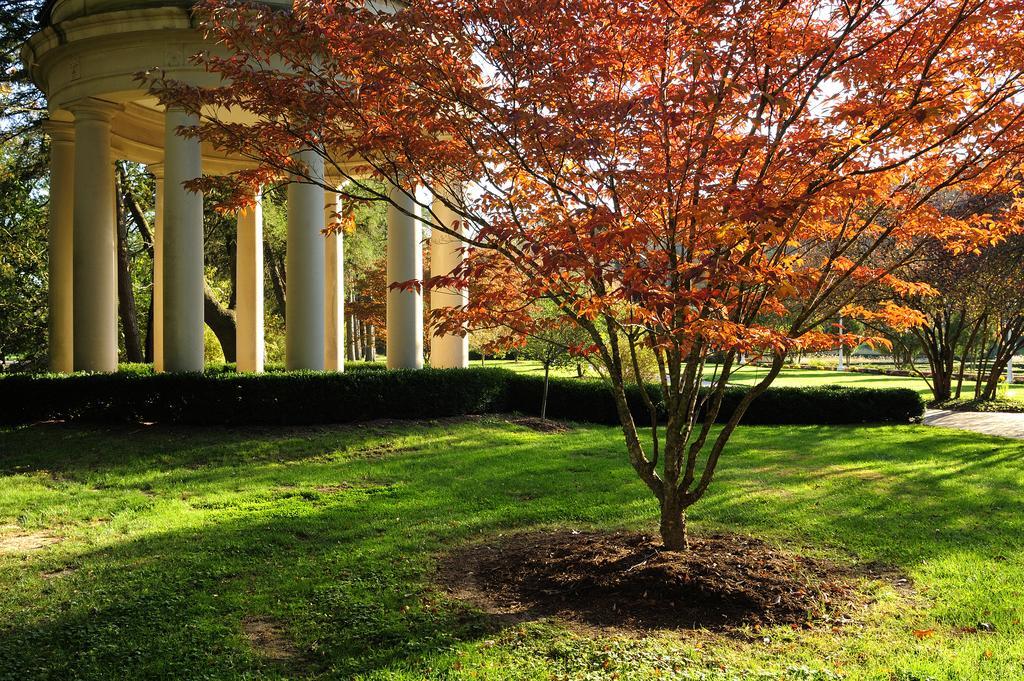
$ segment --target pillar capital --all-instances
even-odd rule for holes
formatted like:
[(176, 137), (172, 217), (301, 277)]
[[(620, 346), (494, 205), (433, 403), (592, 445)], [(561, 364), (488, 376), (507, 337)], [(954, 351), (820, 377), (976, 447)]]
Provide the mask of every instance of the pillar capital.
[(49, 119), (42, 122), (42, 128), (50, 138), (52, 143), (74, 143), (75, 140), (74, 127), (73, 123), (69, 121), (62, 121)]
[(165, 171), (163, 163), (155, 163), (147, 165), (147, 169), (156, 179), (160, 180), (164, 179), (164, 173)]
[(104, 100), (89, 97), (84, 99), (78, 100), (67, 107), (74, 115), (76, 122), (89, 120), (98, 121), (109, 123), (115, 114), (123, 111), (123, 105), (114, 103)]

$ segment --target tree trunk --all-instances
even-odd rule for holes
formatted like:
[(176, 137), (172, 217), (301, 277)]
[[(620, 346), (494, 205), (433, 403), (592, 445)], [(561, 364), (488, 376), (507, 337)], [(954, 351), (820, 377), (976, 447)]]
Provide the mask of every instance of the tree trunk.
[(124, 203), (121, 190), (122, 184), (119, 177), (116, 183), (116, 198), (117, 268), (118, 308), (124, 338), (125, 354), (127, 361), (140, 364), (144, 359), (131, 271), (131, 265), (127, 241), (127, 221), (124, 214)]
[(675, 551), (681, 552), (689, 550), (686, 522), (686, 516), (679, 493), (666, 488), (664, 499), (661, 504), (660, 515), (660, 534), (664, 547), (668, 551)]
[[(348, 313), (346, 323), (346, 348), (348, 360), (353, 361), (359, 359), (356, 352), (355, 331), (355, 327), (356, 319), (354, 314)], [(354, 302), (354, 297), (350, 297), (348, 302)]]
[[(145, 217), (144, 211), (126, 178), (123, 166), (118, 162), (117, 167), (117, 175), (119, 179), (121, 199), (125, 208), (135, 224), (140, 234), (146, 251), (152, 260), (155, 256), (152, 231)], [(154, 308), (154, 300), (151, 294), (148, 307), (144, 345), (144, 361), (152, 364), (154, 356), (153, 320)]]
[(153, 326), (154, 304), (153, 298), (151, 294), (148, 310), (144, 348), (145, 362), (150, 363), (154, 363), (154, 339)]
[(367, 347), (367, 361), (372, 362), (376, 362), (376, 335), (375, 328), (372, 324), (367, 326), (367, 336), (368, 340)]
[(237, 333), (236, 319), (233, 311), (221, 305), (216, 299), (209, 285), (204, 280), (204, 319), (217, 338), (221, 346), (226, 362), (235, 362), (237, 357), (236, 345)]
[(265, 265), (269, 273), (272, 285), (273, 293), (282, 318), (285, 318), (286, 294), (286, 284), (283, 269), (280, 265), (280, 260), (268, 242), (264, 240)]
[(226, 254), (229, 264), (230, 283), (228, 308), (232, 310), (237, 310), (237, 284), (238, 280), (237, 271), (237, 238), (233, 235), (227, 238), (225, 242), (226, 250)]
[(548, 400), (549, 376), (549, 371), (550, 365), (545, 363), (544, 368), (544, 379), (542, 399), (540, 413), (540, 417), (542, 420), (546, 419), (546, 412)]

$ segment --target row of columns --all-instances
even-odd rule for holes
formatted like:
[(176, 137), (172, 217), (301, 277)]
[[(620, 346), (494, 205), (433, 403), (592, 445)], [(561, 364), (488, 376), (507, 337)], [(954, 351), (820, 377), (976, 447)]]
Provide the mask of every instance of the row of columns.
[[(90, 98), (71, 107), (75, 124), (47, 123), (51, 140), (50, 297), (50, 365), (54, 372), (117, 370), (116, 255), (113, 158), (111, 152), (111, 121), (121, 106)], [(204, 363), (204, 259), (202, 194), (187, 191), (183, 183), (202, 175), (200, 142), (177, 135), (177, 128), (194, 124), (194, 117), (173, 108), (165, 113), (164, 162), (150, 167), (156, 179), (156, 218), (154, 226), (153, 320), (155, 370), (177, 372), (202, 371)], [(323, 179), (323, 158), (309, 150), (297, 153), (313, 182), (296, 178), (288, 185), (286, 347), (287, 369), (343, 370), (345, 358), (343, 260), (343, 236), (339, 230), (323, 233), (341, 212), (339, 195), (315, 183)], [(238, 214), (236, 308), (238, 371), (258, 372), (264, 369), (262, 210), (258, 198), (255, 207)], [(389, 206), (387, 230), (387, 274), (389, 283), (422, 278), (421, 228), (413, 195), (395, 186), (391, 197), (398, 206)], [(388, 368), (421, 368), (423, 364), (423, 293), (413, 289), (387, 291)], [(433, 339), (432, 364), (437, 367), (468, 367), (468, 338), (461, 335)], [(435, 271), (451, 271), (463, 256), (462, 243), (435, 230), (431, 243)], [(465, 304), (465, 291), (434, 291), (435, 306)], [(441, 220), (457, 229), (455, 216), (438, 200), (433, 208)]]

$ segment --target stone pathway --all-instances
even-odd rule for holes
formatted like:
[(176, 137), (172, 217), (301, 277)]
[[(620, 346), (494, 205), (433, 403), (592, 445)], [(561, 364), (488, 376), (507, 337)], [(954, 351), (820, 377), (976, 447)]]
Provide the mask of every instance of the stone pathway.
[(972, 431), (985, 434), (1010, 438), (1024, 439), (1024, 414), (996, 412), (992, 413), (970, 412), (962, 412), (934, 409), (927, 409), (922, 423), (926, 425), (944, 427)]

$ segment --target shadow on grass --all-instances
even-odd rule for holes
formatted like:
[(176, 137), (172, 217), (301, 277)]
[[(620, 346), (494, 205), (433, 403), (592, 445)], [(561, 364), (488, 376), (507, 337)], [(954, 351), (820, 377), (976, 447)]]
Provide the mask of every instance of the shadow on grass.
[[(10, 627), (0, 627), (0, 657), (15, 678), (80, 676), (104, 679), (113, 670), (130, 670), (133, 676), (231, 676), (232, 671), (351, 674), (386, 666), (404, 666), (491, 631), (486, 621), (439, 599), (427, 581), (434, 555), (466, 537), (548, 522), (610, 519), (621, 513), (622, 489), (631, 483), (631, 473), (579, 442), (582, 453), (560, 441), (550, 457), (538, 456), (538, 446), (550, 438), (505, 425), (490, 427), (457, 425), (323, 429), (274, 435), (243, 433), (218, 429), (190, 431), (186, 444), (181, 429), (120, 430), (43, 427), (0, 434), (5, 446), (14, 441), (20, 453), (0, 463), (7, 472), (59, 472), (63, 481), (69, 477), (114, 499), (145, 478), (149, 524), (144, 535), (100, 538), (101, 549), (65, 544), (68, 565), (74, 571), (39, 587), (44, 597)], [(299, 660), (263, 661), (243, 639), (241, 621), (250, 615), (277, 621), (302, 653)], [(555, 493), (568, 458), (580, 472), (597, 469), (574, 495)], [(173, 517), (183, 499), (188, 513)]]

